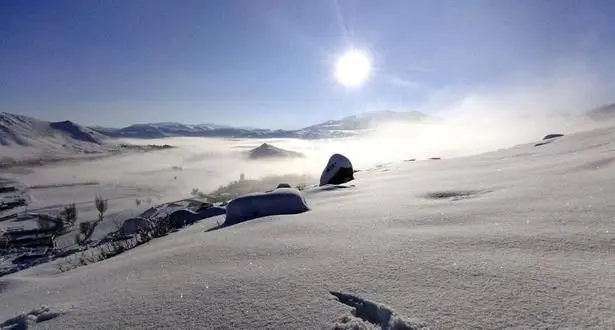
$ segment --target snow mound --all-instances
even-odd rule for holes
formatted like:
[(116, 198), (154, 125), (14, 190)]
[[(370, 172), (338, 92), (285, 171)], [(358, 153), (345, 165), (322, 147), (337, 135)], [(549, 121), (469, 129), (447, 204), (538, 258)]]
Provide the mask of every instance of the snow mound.
[(226, 219), (223, 226), (232, 225), (257, 218), (275, 215), (294, 214), (302, 213), (309, 210), (307, 203), (299, 191), (295, 189), (286, 188), (282, 188), (266, 193), (256, 193), (243, 196), (235, 199), (230, 202), (226, 209)]
[(15, 317), (9, 319), (0, 324), (0, 329), (5, 330), (15, 330), (28, 329), (29, 327), (48, 320), (55, 318), (61, 314), (60, 312), (51, 310), (48, 306), (43, 306), (39, 308), (26, 313), (21, 314)]
[(124, 236), (128, 236), (136, 234), (139, 230), (145, 230), (153, 228), (153, 225), (150, 220), (140, 217), (136, 217), (125, 220), (119, 230), (120, 235)]
[(193, 211), (188, 209), (182, 209), (175, 211), (169, 215), (171, 222), (175, 228), (180, 228), (187, 225), (212, 217), (220, 215), (227, 213), (224, 208), (214, 206), (214, 207), (205, 208), (205, 209), (198, 212)]
[(251, 159), (259, 159), (282, 158), (298, 158), (303, 157), (303, 154), (296, 152), (283, 149), (274, 146), (267, 143), (263, 143), (260, 146), (253, 149), (248, 152), (248, 157)]
[(330, 293), (337, 298), (338, 301), (348, 306), (353, 307), (352, 316), (347, 315), (343, 317), (334, 324), (334, 329), (372, 329), (395, 330), (409, 330), (428, 329), (426, 323), (419, 320), (407, 318), (398, 314), (392, 309), (386, 305), (361, 298), (350, 294), (331, 291)]

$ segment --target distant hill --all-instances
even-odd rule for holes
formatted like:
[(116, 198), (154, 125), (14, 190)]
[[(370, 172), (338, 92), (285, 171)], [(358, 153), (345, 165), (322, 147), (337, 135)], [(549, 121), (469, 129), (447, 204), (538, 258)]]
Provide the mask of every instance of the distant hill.
[(6, 113), (0, 113), (0, 168), (18, 165), (36, 165), (80, 157), (100, 157), (123, 151), (152, 151), (173, 148), (168, 145), (135, 145), (123, 143), (116, 143), (98, 130), (81, 126), (71, 121), (49, 122), (21, 115)]
[(595, 120), (615, 120), (615, 103), (611, 103), (613, 104), (609, 104), (596, 108), (595, 108), (587, 112), (587, 116), (592, 119)]
[(267, 143), (260, 144), (260, 146), (253, 149), (248, 152), (248, 157), (255, 160), (258, 159), (286, 158), (296, 158), (303, 157), (303, 154), (296, 152), (283, 149), (279, 148)]
[(103, 142), (106, 138), (103, 134), (68, 121), (56, 122), (48, 122), (25, 116), (7, 113), (0, 113), (0, 164), (17, 159), (44, 158), (56, 158), (81, 154), (92, 154), (103, 153), (114, 149), (113, 147)]
[(225, 137), (248, 138), (264, 138), (287, 137), (293, 137), (292, 131), (257, 129), (249, 129), (228, 127), (223, 125), (207, 124), (189, 125), (185, 124), (164, 122), (166, 123), (159, 123), (137, 124), (118, 129), (92, 127), (90, 128), (109, 137), (116, 138), (136, 138), (147, 139), (171, 137)]
[(347, 117), (337, 120), (331, 120), (297, 130), (276, 130), (252, 128), (242, 128), (211, 124), (203, 124), (191, 125), (171, 122), (138, 124), (116, 129), (97, 127), (91, 127), (91, 129), (112, 138), (139, 138), (146, 139), (170, 137), (218, 137), (241, 138), (291, 138), (314, 139), (342, 137), (352, 136), (358, 134), (363, 130), (388, 122), (414, 122), (426, 119), (431, 117), (419, 112), (374, 111)]
[(54, 122), (48, 122), (25, 116), (7, 113), (0, 113), (0, 145), (5, 146), (11, 146), (16, 145), (24, 147), (34, 147), (42, 145), (54, 146), (55, 145), (63, 145), (76, 147), (83, 146), (88, 146), (95, 149), (102, 144), (102, 140), (106, 139), (105, 135), (88, 128), (76, 124), (70, 121)]
[(352, 136), (360, 133), (365, 130), (376, 127), (383, 124), (395, 122), (402, 123), (417, 122), (431, 118), (423, 113), (415, 111), (409, 112), (398, 112), (386, 110), (382, 111), (373, 111), (347, 117), (337, 120), (331, 120), (318, 124), (306, 127), (295, 132), (297, 136), (307, 138), (332, 137)]

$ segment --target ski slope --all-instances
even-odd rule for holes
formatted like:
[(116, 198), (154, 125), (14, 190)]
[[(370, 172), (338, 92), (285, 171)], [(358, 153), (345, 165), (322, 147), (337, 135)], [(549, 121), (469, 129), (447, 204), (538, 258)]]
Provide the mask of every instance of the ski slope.
[(329, 328), (350, 312), (350, 308), (334, 299), (329, 291), (344, 292), (389, 306), (398, 314), (434, 329), (501, 328), (615, 328), (615, 202), (615, 126), (561, 137), (539, 147), (531, 143), (474, 156), (451, 159), (399, 162), (370, 168), (356, 173), (356, 180), (337, 188), (314, 188), (304, 192), (310, 211), (301, 214), (266, 217), (207, 232), (225, 217), (215, 217), (105, 261), (57, 274), (52, 265), (43, 265), (0, 278), (0, 322), (23, 315), (40, 329), (248, 328), (309, 329)]

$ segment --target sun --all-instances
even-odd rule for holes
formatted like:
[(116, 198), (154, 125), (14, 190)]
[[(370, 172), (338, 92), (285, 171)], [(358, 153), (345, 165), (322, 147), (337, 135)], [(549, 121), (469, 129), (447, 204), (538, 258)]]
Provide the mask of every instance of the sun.
[(371, 63), (369, 57), (363, 52), (355, 50), (352, 50), (347, 52), (338, 59), (335, 68), (335, 78), (337, 82), (346, 87), (359, 87), (365, 83), (369, 77), (371, 69)]

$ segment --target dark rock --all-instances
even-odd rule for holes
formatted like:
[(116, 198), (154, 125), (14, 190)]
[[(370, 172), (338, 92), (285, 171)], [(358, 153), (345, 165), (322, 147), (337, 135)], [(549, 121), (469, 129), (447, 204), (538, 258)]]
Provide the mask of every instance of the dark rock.
[(326, 166), (321, 175), (320, 181), (320, 185), (335, 184), (342, 184), (354, 180), (354, 172), (352, 164), (348, 158), (340, 154), (333, 154), (330, 158)]
[(565, 135), (563, 134), (549, 134), (547, 135), (542, 139), (545, 140), (561, 137)]

